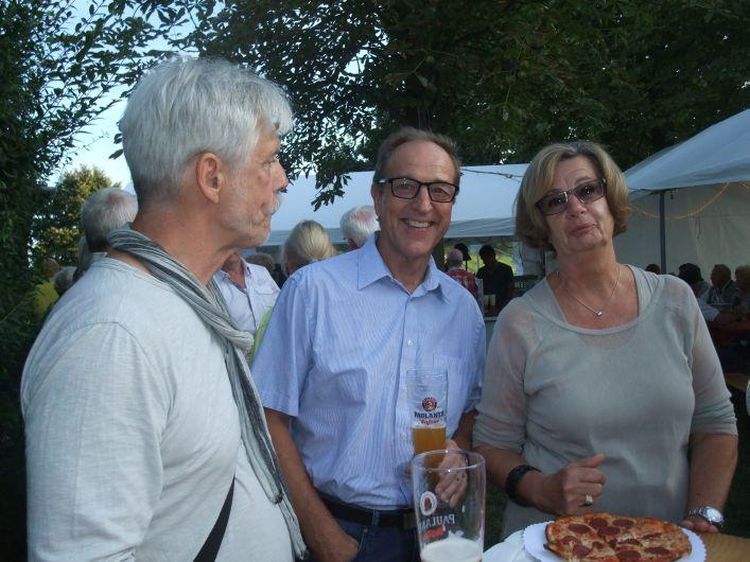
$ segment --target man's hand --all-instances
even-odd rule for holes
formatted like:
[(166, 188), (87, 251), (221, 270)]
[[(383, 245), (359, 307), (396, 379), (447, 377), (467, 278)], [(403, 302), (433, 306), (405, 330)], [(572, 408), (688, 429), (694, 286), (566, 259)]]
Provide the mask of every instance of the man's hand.
[(317, 562), (351, 562), (356, 556), (359, 550), (359, 543), (345, 532), (335, 521), (334, 524), (327, 528), (323, 531), (315, 535), (314, 540), (307, 540), (308, 546)]

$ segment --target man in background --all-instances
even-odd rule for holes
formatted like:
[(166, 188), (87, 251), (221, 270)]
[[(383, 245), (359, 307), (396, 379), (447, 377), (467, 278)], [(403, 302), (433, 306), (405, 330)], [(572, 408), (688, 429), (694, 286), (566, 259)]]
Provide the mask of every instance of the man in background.
[(252, 367), (266, 411), (270, 430), (308, 544), (316, 561), (401, 562), (418, 560), (410, 478), (405, 470), (414, 453), (411, 437), (411, 416), (406, 393), (406, 371), (419, 367), (444, 367), (448, 374), (447, 435), (454, 439), (449, 445), (470, 448), (474, 406), (479, 398), (486, 343), (483, 319), (471, 295), (437, 268), (431, 254), (449, 227), (453, 205), (459, 190), (459, 164), (452, 141), (434, 133), (405, 128), (389, 136), (380, 147), (371, 192), (381, 231), (369, 238), (362, 248), (303, 267), (290, 277), (282, 290)]
[(446, 273), (469, 291), (476, 300), (478, 296), (478, 289), (475, 276), (473, 274), (462, 267), (464, 262), (462, 253), (460, 249), (455, 248), (448, 253), (446, 260)]
[(375, 209), (369, 205), (352, 208), (343, 214), (340, 221), (340, 228), (351, 250), (357, 249), (363, 246), (369, 237), (379, 228)]
[(211, 284), (212, 275), (234, 250), (260, 245), (268, 236), (271, 218), (287, 179), (277, 158), (281, 136), (291, 128), (292, 116), (288, 102), (279, 87), (233, 64), (220, 60), (178, 59), (160, 65), (144, 76), (130, 95), (120, 126), (124, 151), (140, 206), (132, 226), (110, 233), (108, 256), (97, 261), (66, 295), (37, 338), (24, 369), (21, 394), (26, 436), (29, 559), (36, 560), (262, 560), (291, 562), (306, 550), (277, 466), (277, 461), (243, 355), (253, 343), (249, 335), (234, 328)]
[(708, 304), (721, 311), (725, 310), (731, 307), (738, 294), (738, 289), (731, 277), (731, 270), (726, 264), (716, 264), (713, 268), (710, 276), (711, 286), (706, 294), (705, 300)]
[(220, 292), (228, 311), (238, 327), (254, 336), (261, 321), (266, 313), (273, 308), (280, 290), (268, 271), (265, 267), (248, 263), (240, 256), (239, 252), (233, 252), (214, 276), (214, 280)]
[(105, 256), (108, 248), (107, 237), (111, 232), (128, 224), (134, 220), (138, 210), (137, 198), (132, 194), (116, 187), (108, 187), (95, 192), (87, 199), (82, 208), (81, 219), (84, 236), (79, 246), (79, 260), (78, 267), (74, 275), (74, 280), (78, 279), (90, 266), (92, 262)]
[(485, 296), (490, 295), (495, 295), (495, 313), (499, 312), (513, 296), (514, 292), (514, 276), (512, 268), (506, 264), (497, 261), (495, 250), (491, 245), (483, 245), (479, 251), (479, 255), (484, 265), (477, 271), (477, 277), (483, 281), (483, 293)]

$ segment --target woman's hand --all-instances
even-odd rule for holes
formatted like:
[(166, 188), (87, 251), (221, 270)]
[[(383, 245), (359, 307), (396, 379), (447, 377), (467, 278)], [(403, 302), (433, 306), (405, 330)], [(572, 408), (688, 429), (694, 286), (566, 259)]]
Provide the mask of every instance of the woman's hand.
[(569, 464), (558, 472), (551, 474), (528, 474), (536, 477), (528, 483), (532, 485), (527, 496), (540, 510), (557, 515), (580, 514), (591, 510), (597, 499), (601, 495), (606, 479), (605, 475), (598, 468), (605, 459), (605, 455), (599, 454)]
[(719, 528), (698, 516), (688, 516), (681, 523), (682, 527), (698, 532), (705, 533), (705, 532), (712, 533), (716, 533), (720, 532)]

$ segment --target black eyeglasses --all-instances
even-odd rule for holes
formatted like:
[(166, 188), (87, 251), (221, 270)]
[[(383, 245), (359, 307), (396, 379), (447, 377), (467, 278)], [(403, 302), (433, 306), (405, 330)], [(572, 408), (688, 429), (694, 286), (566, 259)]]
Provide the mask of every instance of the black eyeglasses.
[(571, 194), (575, 195), (578, 200), (583, 204), (589, 204), (605, 196), (606, 192), (606, 180), (603, 178), (597, 180), (587, 181), (567, 191), (557, 191), (550, 193), (539, 200), (536, 205), (542, 214), (546, 216), (557, 214), (566, 210), (568, 206)]
[(417, 196), (422, 186), (426, 186), (430, 200), (434, 202), (446, 203), (454, 201), (459, 190), (458, 186), (448, 182), (441, 181), (427, 182), (423, 182), (407, 177), (402, 177), (398, 178), (384, 178), (374, 182), (379, 185), (383, 185), (390, 183), (392, 192), (395, 197), (403, 199), (412, 199)]

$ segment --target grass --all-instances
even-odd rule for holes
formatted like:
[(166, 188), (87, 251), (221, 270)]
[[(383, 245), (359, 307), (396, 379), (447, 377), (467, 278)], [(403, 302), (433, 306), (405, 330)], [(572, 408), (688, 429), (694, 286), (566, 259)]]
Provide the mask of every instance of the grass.
[[(724, 532), (728, 534), (750, 538), (750, 421), (745, 404), (745, 396), (736, 391), (732, 390), (732, 398), (738, 423), (739, 443), (739, 459), (728, 501), (725, 507), (724, 514), (727, 521)], [(488, 483), (486, 508), (485, 549), (500, 541), (502, 522), (502, 517), (506, 499), (504, 491), (496, 484)]]

